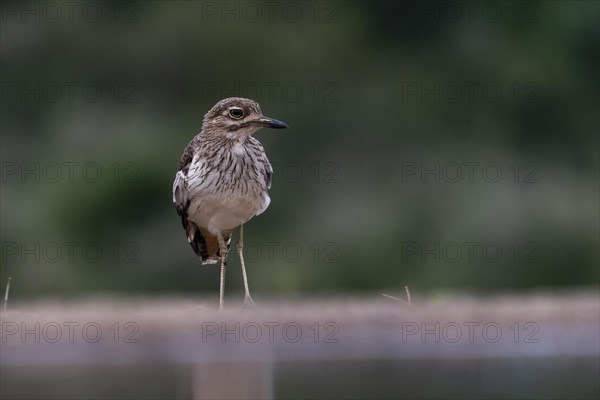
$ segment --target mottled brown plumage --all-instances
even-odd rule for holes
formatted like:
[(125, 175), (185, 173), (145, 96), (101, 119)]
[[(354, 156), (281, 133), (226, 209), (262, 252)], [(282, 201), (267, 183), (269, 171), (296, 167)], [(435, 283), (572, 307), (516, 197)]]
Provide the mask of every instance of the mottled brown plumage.
[[(252, 100), (241, 98), (228, 98), (219, 102), (205, 115), (201, 132), (195, 136), (185, 149), (179, 164), (173, 187), (173, 200), (191, 246), (204, 264), (215, 263), (220, 260), (222, 264), (222, 292), (226, 259), (226, 254), (229, 249), (232, 231), (239, 226), (241, 234), (244, 223), (254, 216), (261, 213), (268, 207), (270, 200), (267, 192), (270, 187), (272, 178), (272, 168), (260, 142), (250, 135), (262, 127), (277, 128), (288, 128), (282, 122), (263, 116), (259, 104)], [(252, 301), (246, 289), (246, 301)], [(245, 279), (245, 269), (242, 257), (242, 266)]]

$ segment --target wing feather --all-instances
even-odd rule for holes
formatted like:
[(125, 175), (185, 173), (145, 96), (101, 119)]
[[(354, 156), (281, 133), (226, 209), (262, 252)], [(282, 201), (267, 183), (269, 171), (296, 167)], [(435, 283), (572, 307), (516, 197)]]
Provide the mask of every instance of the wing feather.
[(188, 241), (196, 254), (202, 259), (203, 263), (214, 262), (213, 260), (209, 260), (209, 255), (205, 239), (202, 235), (199, 227), (193, 222), (188, 219), (188, 211), (190, 204), (188, 174), (189, 170), (194, 158), (194, 150), (191, 142), (186, 148), (179, 164), (179, 168), (173, 184), (173, 201), (186, 233)]

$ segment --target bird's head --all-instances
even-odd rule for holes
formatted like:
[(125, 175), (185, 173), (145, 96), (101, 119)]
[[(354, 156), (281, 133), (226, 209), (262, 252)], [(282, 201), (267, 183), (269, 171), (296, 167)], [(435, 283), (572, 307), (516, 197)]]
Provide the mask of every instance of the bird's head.
[(250, 99), (235, 97), (220, 100), (205, 116), (203, 122), (203, 132), (212, 134), (223, 135), (231, 139), (243, 138), (250, 135), (259, 129), (265, 127), (279, 129), (284, 129), (288, 127), (286, 124), (278, 120), (264, 116), (258, 103)]

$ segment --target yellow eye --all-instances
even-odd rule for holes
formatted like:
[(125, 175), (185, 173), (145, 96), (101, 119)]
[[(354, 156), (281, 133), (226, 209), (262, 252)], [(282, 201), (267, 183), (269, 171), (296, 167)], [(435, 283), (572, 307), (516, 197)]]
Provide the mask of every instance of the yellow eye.
[(237, 120), (242, 118), (244, 117), (244, 113), (242, 109), (238, 108), (231, 108), (229, 112), (230, 117)]

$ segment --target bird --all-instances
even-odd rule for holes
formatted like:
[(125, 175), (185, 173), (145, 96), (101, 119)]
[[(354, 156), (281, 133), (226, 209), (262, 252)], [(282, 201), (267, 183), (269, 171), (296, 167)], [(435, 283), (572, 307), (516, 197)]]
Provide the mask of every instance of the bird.
[(196, 135), (184, 149), (173, 184), (173, 200), (190, 245), (203, 264), (221, 263), (219, 309), (224, 309), (225, 275), (232, 234), (235, 229), (240, 228), (236, 246), (240, 259), (245, 291), (243, 307), (255, 307), (249, 289), (243, 253), (243, 227), (251, 218), (264, 212), (270, 204), (269, 190), (272, 182), (273, 169), (260, 142), (252, 136), (260, 128), (287, 129), (288, 125), (281, 121), (264, 116), (258, 103), (250, 98), (230, 97), (217, 102), (204, 116), (201, 132)]

